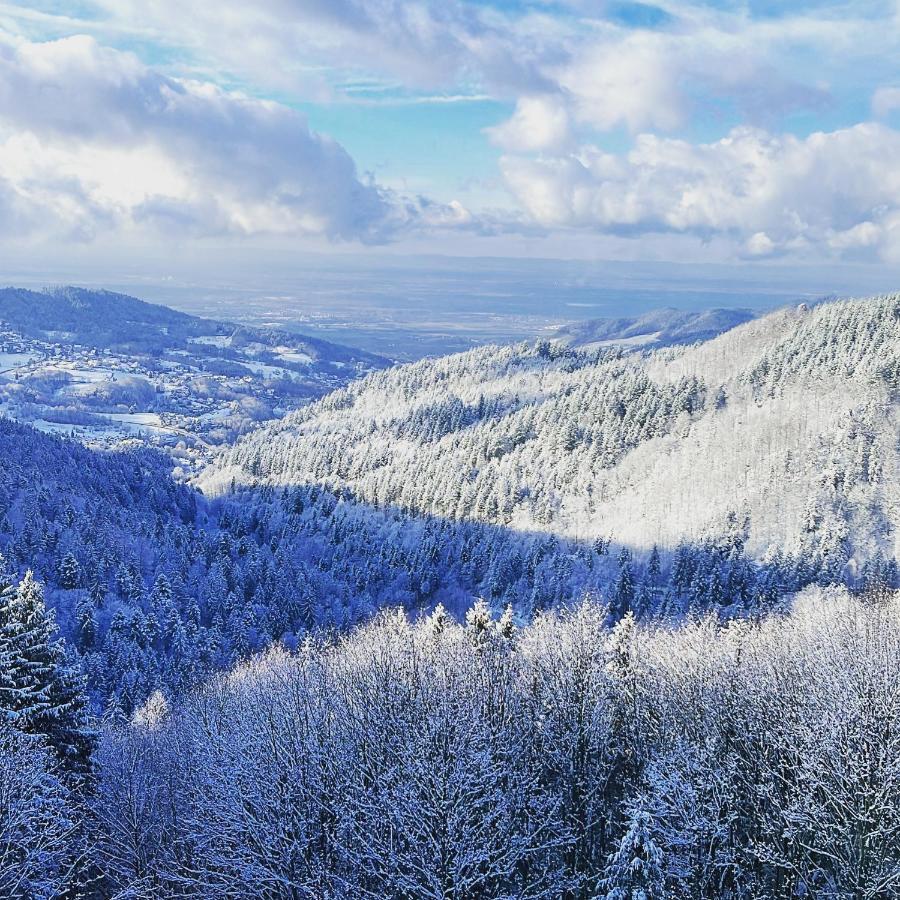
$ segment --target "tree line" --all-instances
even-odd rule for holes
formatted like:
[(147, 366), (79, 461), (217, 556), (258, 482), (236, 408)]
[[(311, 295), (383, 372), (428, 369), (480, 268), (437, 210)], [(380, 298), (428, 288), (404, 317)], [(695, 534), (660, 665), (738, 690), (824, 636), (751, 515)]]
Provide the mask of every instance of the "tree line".
[[(676, 623), (639, 623), (629, 613), (610, 630), (608, 607), (592, 599), (521, 623), (510, 610), (498, 616), (482, 601), (459, 624), (441, 608), (414, 620), (395, 609), (340, 637), (308, 639), (293, 652), (274, 648), (178, 699), (156, 693), (128, 719), (118, 714), (104, 721), (81, 800), (68, 802), (66, 778), (40, 766), (57, 744), (13, 723), (3, 724), (0, 775), (17, 793), (16, 815), (0, 819), (0, 885), (21, 881), (5, 897), (58, 896), (80, 877), (80, 896), (102, 898), (560, 898), (852, 898), (894, 896), (900, 889), (900, 603), (892, 591), (854, 597), (841, 588), (810, 588), (786, 611), (750, 621), (701, 616)], [(91, 835), (76, 866), (65, 855), (78, 828)], [(30, 859), (30, 881), (23, 887), (19, 859)]]

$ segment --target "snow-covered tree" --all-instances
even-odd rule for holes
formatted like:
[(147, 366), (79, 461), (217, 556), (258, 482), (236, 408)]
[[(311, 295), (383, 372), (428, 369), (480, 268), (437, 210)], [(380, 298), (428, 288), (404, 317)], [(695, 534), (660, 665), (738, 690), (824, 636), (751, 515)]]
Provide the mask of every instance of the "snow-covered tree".
[(45, 607), (42, 587), (29, 571), (11, 596), (7, 594), (0, 606), (0, 711), (9, 723), (27, 732), (44, 736), (66, 770), (77, 775), (85, 775), (89, 769), (93, 738), (87, 723), (87, 704), (81, 675), (67, 658), (51, 612)]
[(58, 580), (60, 587), (69, 590), (77, 588), (81, 585), (82, 573), (81, 567), (76, 557), (69, 551), (63, 558), (60, 564), (58, 574)]
[(663, 852), (654, 840), (652, 815), (639, 800), (632, 806), (626, 828), (615, 852), (611, 855), (606, 868), (603, 884), (607, 900), (663, 900), (667, 897), (663, 867)]
[(69, 885), (68, 875), (75, 851), (73, 837), (76, 827), (76, 808), (70, 805), (69, 792), (54, 772), (53, 758), (38, 738), (25, 734), (5, 723), (0, 723), (0, 896), (14, 900), (48, 900), (62, 896)]

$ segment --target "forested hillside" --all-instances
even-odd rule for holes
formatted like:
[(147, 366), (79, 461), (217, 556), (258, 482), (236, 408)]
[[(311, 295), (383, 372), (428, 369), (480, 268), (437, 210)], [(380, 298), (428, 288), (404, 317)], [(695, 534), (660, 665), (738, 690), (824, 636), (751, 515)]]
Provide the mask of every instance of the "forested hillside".
[(413, 614), (441, 603), (459, 619), (479, 596), (498, 611), (511, 606), (518, 620), (591, 594), (609, 601), (611, 622), (632, 610), (638, 618), (716, 611), (723, 617), (767, 612), (804, 584), (845, 582), (854, 589), (896, 584), (896, 497), (897, 299), (884, 299), (779, 313), (692, 348), (645, 353), (606, 350), (581, 353), (550, 344), (474, 351), (369, 377), (247, 439), (226, 454), (201, 482), (213, 500), (170, 478), (167, 458), (146, 450), (103, 454), (0, 420), (0, 550), (20, 577), (30, 568), (41, 581), (98, 710), (112, 701), (129, 714), (154, 690), (180, 691), (278, 641), (293, 647), (315, 629), (344, 629), (396, 604)]
[(711, 617), (673, 627), (637, 624), (630, 615), (609, 631), (605, 608), (588, 602), (520, 629), (477, 605), (462, 626), (439, 611), (413, 625), (394, 612), (331, 645), (310, 640), (295, 656), (273, 651), (177, 703), (154, 697), (133, 721), (107, 730), (98, 754), (102, 773), (93, 806), (95, 858), (109, 896), (207, 898), (531, 898), (535, 900), (689, 900), (893, 897), (900, 891), (900, 675), (900, 619), (897, 598), (854, 600), (842, 589), (812, 589), (799, 599), (790, 616), (723, 626)]
[(138, 354), (157, 354), (190, 348), (191, 341), (218, 336), (224, 339), (235, 337), (235, 347), (254, 341), (271, 350), (279, 344), (288, 343), (328, 369), (331, 375), (337, 375), (340, 366), (367, 368), (384, 366), (388, 362), (384, 358), (317, 338), (277, 329), (252, 328), (190, 315), (170, 308), (116, 292), (67, 286), (40, 291), (9, 287), (0, 289), (0, 322), (26, 337)]
[(859, 583), (871, 577), (892, 579), (900, 512), (897, 433), (900, 392), (900, 297), (891, 296), (779, 311), (700, 344), (645, 353), (607, 348), (584, 352), (551, 343), (482, 349), (374, 374), (255, 433), (225, 452), (200, 481), (207, 493), (227, 493), (243, 485), (287, 488), (314, 484), (351, 495), (359, 502), (397, 511), (402, 520), (433, 516), (449, 522), (479, 522), (517, 531), (549, 534), (590, 546), (621, 548), (646, 565), (655, 546), (662, 554), (664, 571), (676, 566), (679, 547), (711, 544), (742, 550), (759, 565), (791, 568), (801, 575)]
[(644, 351), (602, 348), (584, 352), (549, 342), (479, 350), (372, 375), (255, 433), (228, 451), (199, 479), (206, 493), (172, 478), (170, 458), (146, 448), (103, 453), (0, 417), (0, 897), (97, 900), (343, 898), (753, 898), (893, 896), (900, 888), (897, 667), (900, 644), (896, 561), (900, 297), (782, 311), (691, 347)]
[(197, 317), (118, 293), (69, 287), (40, 291), (0, 288), (0, 414), (49, 432), (75, 436), (94, 449), (120, 448), (137, 442), (167, 450), (177, 461), (185, 477), (203, 466), (212, 446), (231, 442), (239, 434), (373, 370), (390, 365), (387, 359), (278, 328), (253, 328)]
[(46, 585), (46, 596), (98, 711), (111, 705), (128, 715), (155, 689), (177, 693), (277, 641), (293, 648), (311, 630), (346, 628), (393, 604), (417, 611), (442, 599), (460, 616), (482, 592), (496, 604), (515, 602), (519, 611), (555, 605), (606, 585), (616, 567), (605, 546), (583, 546), (479, 523), (453, 522), (437, 518), (409, 519), (392, 510), (376, 510), (312, 485), (281, 493), (262, 489), (228, 504), (210, 506), (202, 495), (170, 478), (166, 456), (143, 449), (115, 453), (91, 451), (78, 444), (0, 418), (0, 549), (9, 567), (21, 576), (29, 569)]

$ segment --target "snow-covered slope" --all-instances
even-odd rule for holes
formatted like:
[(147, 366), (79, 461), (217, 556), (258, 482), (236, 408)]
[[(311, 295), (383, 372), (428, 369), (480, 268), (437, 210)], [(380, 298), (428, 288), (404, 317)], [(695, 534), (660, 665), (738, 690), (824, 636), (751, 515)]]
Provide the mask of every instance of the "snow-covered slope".
[(655, 347), (687, 344), (710, 339), (754, 318), (755, 314), (751, 310), (718, 308), (692, 312), (669, 308), (650, 311), (638, 317), (603, 318), (574, 323), (563, 327), (553, 337), (569, 347), (582, 348), (614, 345)]
[(367, 503), (396, 506), (409, 513), (485, 521), (521, 529), (537, 529), (581, 539), (608, 538), (641, 552), (656, 544), (669, 547), (746, 526), (747, 548), (759, 560), (785, 552), (852, 577), (866, 559), (897, 556), (900, 521), (900, 459), (897, 436), (900, 393), (900, 295), (777, 311), (698, 345), (632, 353), (620, 348), (582, 352), (546, 344), (482, 349), (372, 375), (253, 435), (225, 453), (200, 481), (212, 494), (232, 483), (275, 484), (321, 483), (347, 488)]
[(194, 316), (154, 303), (149, 303), (121, 293), (68, 286), (40, 291), (10, 287), (0, 288), (0, 323), (27, 338), (132, 353), (160, 354), (174, 350), (196, 350), (204, 345), (210, 353), (217, 351), (226, 358), (241, 357), (239, 351), (250, 348), (259, 353), (271, 352), (282, 357), (281, 362), (288, 365), (299, 362), (332, 376), (342, 368), (357, 372), (386, 367), (389, 361), (374, 354), (285, 330), (254, 328)]

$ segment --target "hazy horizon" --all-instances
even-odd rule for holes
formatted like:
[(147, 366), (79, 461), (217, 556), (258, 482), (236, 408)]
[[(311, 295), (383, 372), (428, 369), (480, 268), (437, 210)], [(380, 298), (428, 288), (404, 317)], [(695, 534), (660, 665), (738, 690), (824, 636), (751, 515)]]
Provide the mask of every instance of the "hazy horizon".
[(157, 273), (112, 268), (107, 272), (81, 269), (18, 271), (0, 268), (0, 284), (29, 287), (71, 284), (117, 291), (199, 315), (253, 325), (275, 324), (401, 360), (456, 351), (487, 342), (502, 343), (551, 333), (563, 324), (591, 319), (637, 316), (666, 306), (688, 311), (716, 308), (748, 308), (757, 312), (826, 296), (858, 296), (900, 289), (900, 274), (885, 267), (703, 264), (436, 256), (380, 256), (352, 257), (322, 254), (309, 256), (277, 271), (222, 267), (215, 275), (161, 268)]

